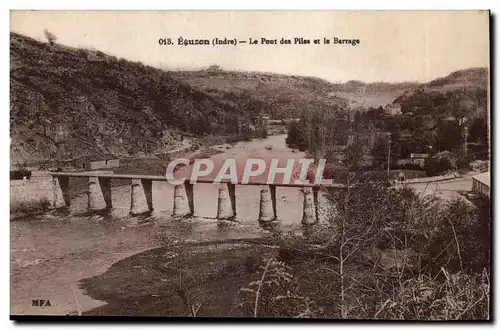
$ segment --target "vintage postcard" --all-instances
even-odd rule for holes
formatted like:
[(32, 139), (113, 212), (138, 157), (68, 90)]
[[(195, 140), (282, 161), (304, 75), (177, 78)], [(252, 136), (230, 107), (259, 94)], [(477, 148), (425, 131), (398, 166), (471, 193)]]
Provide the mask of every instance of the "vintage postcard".
[(97, 316), (197, 317), (362, 320), (491, 320), (490, 81), (490, 13), (486, 11), (10, 11), (10, 319), (63, 316), (91, 320)]

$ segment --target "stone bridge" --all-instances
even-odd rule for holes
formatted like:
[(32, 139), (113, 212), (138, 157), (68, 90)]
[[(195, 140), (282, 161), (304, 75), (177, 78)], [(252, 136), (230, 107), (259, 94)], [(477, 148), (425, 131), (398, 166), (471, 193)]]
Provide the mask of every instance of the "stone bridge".
[[(150, 212), (154, 209), (153, 200), (153, 192), (152, 185), (153, 181), (168, 181), (166, 177), (162, 176), (102, 173), (96, 172), (52, 172), (53, 188), (53, 208), (58, 209), (69, 209), (71, 202), (69, 184), (70, 178), (88, 178), (88, 211), (92, 212), (112, 209), (112, 199), (111, 180), (130, 180), (130, 215), (137, 215), (144, 213), (139, 206), (139, 200), (145, 198), (148, 210), (145, 212)], [(335, 188), (341, 188), (345, 185), (339, 184), (318, 185), (314, 184), (286, 184), (282, 183), (268, 184), (258, 182), (234, 183), (222, 181), (218, 190), (217, 209), (217, 220), (233, 220), (237, 214), (235, 193), (237, 185), (252, 185), (262, 186), (260, 193), (259, 222), (271, 222), (277, 220), (278, 212), (276, 198), (276, 187), (298, 187), (303, 189), (303, 205), (302, 224), (315, 224), (319, 217), (319, 204), (318, 193), (322, 187)], [(182, 184), (174, 185), (173, 202), (173, 217), (180, 217), (192, 216), (195, 212), (196, 202), (193, 186), (197, 184), (215, 184), (212, 179), (199, 179), (194, 183), (188, 180)], [(105, 204), (105, 209), (101, 207)]]

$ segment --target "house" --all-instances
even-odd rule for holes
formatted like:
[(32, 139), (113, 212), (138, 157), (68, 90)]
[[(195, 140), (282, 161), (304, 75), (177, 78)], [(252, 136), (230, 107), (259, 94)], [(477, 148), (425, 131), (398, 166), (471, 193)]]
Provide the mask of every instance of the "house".
[(412, 161), (413, 160), (409, 158), (405, 158), (403, 159), (398, 159), (397, 164), (401, 166), (403, 166), (413, 164)]
[(490, 172), (488, 171), (489, 172), (484, 172), (480, 174), (476, 175), (471, 178), (473, 179), (472, 186), (472, 191), (483, 195), (487, 197), (490, 197)]
[(87, 171), (102, 169), (106, 169), (115, 168), (119, 167), (120, 165), (119, 159), (113, 155), (108, 154), (101, 156), (83, 156), (75, 160), (74, 161), (74, 165), (77, 169), (81, 169)]
[(397, 103), (390, 103), (392, 104), (387, 104), (385, 108), (384, 109), (386, 113), (393, 115), (397, 115), (402, 113), (401, 109), (401, 105)]
[(426, 153), (411, 153), (410, 156), (411, 164), (415, 165), (419, 165), (420, 167), (424, 167), (425, 163), (425, 162), (430, 156), (430, 154)]

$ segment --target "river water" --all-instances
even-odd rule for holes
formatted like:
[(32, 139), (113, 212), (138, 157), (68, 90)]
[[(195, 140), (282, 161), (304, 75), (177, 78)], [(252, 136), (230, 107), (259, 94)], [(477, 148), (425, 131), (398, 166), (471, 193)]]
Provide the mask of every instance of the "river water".
[[(103, 273), (112, 263), (146, 250), (160, 246), (166, 241), (175, 240), (179, 233), (171, 227), (175, 223), (171, 216), (173, 207), (173, 186), (165, 182), (153, 182), (153, 201), (154, 211), (150, 214), (130, 217), (130, 185), (112, 188), (113, 211), (108, 215), (86, 214), (87, 198), (85, 194), (72, 198), (70, 214), (48, 213), (16, 220), (10, 223), (11, 245), (11, 314), (66, 314), (70, 312), (84, 311), (104, 304), (92, 299), (78, 288), (78, 280)], [(194, 187), (195, 201), (195, 211), (194, 218), (182, 220), (190, 224), (189, 230), (182, 232), (182, 239), (194, 241), (260, 237), (271, 233), (259, 226), (258, 219), (261, 186), (236, 186), (236, 192), (238, 225), (221, 228), (216, 219), (218, 191), (219, 185), (197, 183)], [(283, 159), (304, 157), (303, 152), (295, 152), (285, 146), (285, 135), (275, 135), (268, 138), (239, 143), (232, 146), (217, 146), (224, 152), (211, 157), (218, 164), (227, 158), (278, 158)], [(299, 188), (285, 188), (277, 187), (277, 201), (278, 219), (282, 231), (300, 231), (301, 225), (303, 197)], [(32, 299), (49, 299), (51, 307), (32, 307)], [(146, 203), (144, 197), (140, 203), (146, 210)]]

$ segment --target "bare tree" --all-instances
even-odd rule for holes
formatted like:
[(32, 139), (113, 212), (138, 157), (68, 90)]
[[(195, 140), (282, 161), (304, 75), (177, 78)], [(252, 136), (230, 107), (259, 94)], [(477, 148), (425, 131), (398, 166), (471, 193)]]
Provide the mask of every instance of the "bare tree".
[(57, 38), (54, 34), (50, 32), (46, 29), (44, 29), (44, 35), (50, 45), (52, 45), (56, 42)]

